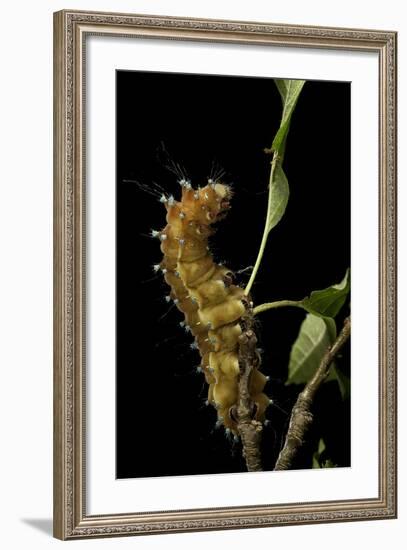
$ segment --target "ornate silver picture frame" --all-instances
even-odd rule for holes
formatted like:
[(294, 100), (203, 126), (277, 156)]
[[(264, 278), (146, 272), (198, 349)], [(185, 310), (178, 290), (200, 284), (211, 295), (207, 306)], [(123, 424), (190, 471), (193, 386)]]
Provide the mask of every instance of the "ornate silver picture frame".
[[(397, 34), (390, 31), (314, 27), (261, 23), (63, 10), (54, 14), (54, 536), (62, 540), (80, 538), (244, 528), (283, 525), (395, 518), (397, 513), (396, 456), (396, 50)], [(238, 44), (245, 48), (289, 48), (297, 52), (307, 50), (373, 53), (379, 76), (375, 92), (379, 99), (377, 145), (379, 160), (376, 205), (378, 240), (377, 270), (379, 285), (377, 295), (371, 298), (378, 304), (378, 341), (374, 342), (378, 356), (378, 380), (372, 399), (377, 399), (377, 493), (374, 497), (275, 503), (261, 501), (244, 505), (218, 506), (215, 501), (207, 507), (146, 510), (94, 514), (89, 512), (87, 491), (89, 478), (87, 409), (88, 385), (86, 362), (87, 327), (87, 243), (86, 218), (89, 201), (86, 191), (88, 136), (86, 118), (87, 39), (93, 36), (108, 36), (112, 39), (149, 39), (161, 42), (222, 44)]]

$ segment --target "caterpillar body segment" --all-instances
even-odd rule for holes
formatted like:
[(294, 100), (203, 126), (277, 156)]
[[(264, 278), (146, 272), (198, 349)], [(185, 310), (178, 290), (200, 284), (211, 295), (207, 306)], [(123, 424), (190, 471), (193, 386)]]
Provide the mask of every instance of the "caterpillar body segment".
[[(232, 194), (230, 187), (220, 183), (210, 183), (201, 189), (194, 189), (189, 182), (181, 180), (182, 194), (180, 202), (164, 196), (160, 199), (167, 209), (166, 219), (167, 224), (161, 232), (155, 232), (159, 238), (163, 259), (159, 266), (164, 275), (164, 279), (171, 289), (169, 297), (186, 318), (181, 325), (195, 337), (194, 345), (201, 354), (201, 369), (209, 386), (207, 402), (217, 408), (218, 424), (223, 426), (238, 435), (236, 416), (233, 412), (238, 405), (239, 395), (239, 338), (244, 326), (252, 325), (252, 305), (247, 299), (242, 288), (233, 284), (230, 270), (214, 261), (208, 246), (208, 239), (214, 233), (213, 224), (226, 215)], [(255, 404), (254, 418), (263, 422), (270, 400), (262, 391), (268, 379), (256, 368), (252, 371), (249, 386), (250, 395)]]

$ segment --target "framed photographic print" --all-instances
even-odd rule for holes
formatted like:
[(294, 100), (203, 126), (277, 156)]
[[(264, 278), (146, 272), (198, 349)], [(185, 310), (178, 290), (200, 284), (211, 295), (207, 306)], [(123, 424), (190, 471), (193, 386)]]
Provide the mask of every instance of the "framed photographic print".
[(64, 10), (54, 14), (54, 535), (61, 539), (253, 527), (396, 517), (396, 32), (342, 29)]

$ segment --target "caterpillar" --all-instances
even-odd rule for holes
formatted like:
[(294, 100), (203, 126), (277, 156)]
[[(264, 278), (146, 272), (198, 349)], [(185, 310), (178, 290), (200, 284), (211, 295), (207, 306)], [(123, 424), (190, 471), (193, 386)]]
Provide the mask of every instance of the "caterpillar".
[[(207, 402), (217, 410), (217, 426), (223, 425), (227, 432), (239, 436), (236, 413), (239, 396), (239, 337), (246, 326), (253, 327), (253, 305), (242, 288), (233, 282), (233, 273), (225, 266), (214, 261), (207, 242), (215, 230), (214, 224), (224, 218), (230, 206), (232, 191), (230, 186), (210, 179), (205, 187), (194, 189), (189, 181), (181, 178), (180, 183), (182, 191), (180, 200), (176, 202), (175, 197), (162, 195), (160, 200), (166, 208), (166, 226), (160, 231), (152, 230), (152, 236), (158, 238), (163, 256), (162, 262), (153, 266), (156, 272), (161, 271), (170, 289), (166, 302), (173, 302), (184, 315), (184, 320), (179, 324), (195, 338), (190, 348), (199, 350), (201, 361), (198, 370), (203, 372), (209, 388)], [(249, 383), (250, 396), (255, 405), (253, 417), (262, 423), (265, 418), (265, 411), (271, 400), (262, 392), (268, 379), (257, 367), (251, 373)]]

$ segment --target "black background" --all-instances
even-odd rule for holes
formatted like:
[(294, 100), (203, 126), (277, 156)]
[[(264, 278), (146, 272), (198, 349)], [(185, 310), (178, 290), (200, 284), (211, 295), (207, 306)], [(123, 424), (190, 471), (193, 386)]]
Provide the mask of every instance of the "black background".
[[(161, 261), (159, 242), (148, 237), (151, 228), (160, 229), (165, 225), (165, 211), (152, 190), (156, 183), (166, 192), (179, 196), (178, 177), (169, 168), (174, 162), (179, 164), (194, 186), (202, 185), (219, 168), (225, 171), (224, 182), (233, 184), (235, 194), (228, 217), (221, 223), (211, 245), (215, 258), (237, 271), (254, 264), (262, 234), (266, 209), (270, 159), (262, 150), (270, 146), (281, 116), (281, 101), (273, 79), (117, 71), (117, 435), (117, 478), (201, 474), (245, 471), (240, 445), (227, 441), (223, 429), (215, 429), (215, 410), (205, 406), (207, 387), (195, 368), (199, 363), (199, 353), (188, 348), (192, 338), (177, 325), (182, 318), (174, 306), (171, 310), (164, 299), (169, 290), (161, 276), (153, 274), (152, 265)], [(285, 216), (271, 234), (261, 268), (251, 292), (255, 304), (282, 299), (301, 299), (310, 292), (340, 281), (350, 263), (350, 83), (306, 82), (291, 123), (284, 165), (291, 193)], [(259, 329), (260, 346), (264, 349), (262, 371), (271, 377), (265, 391), (277, 404), (268, 408), (269, 425), (265, 428), (263, 440), (264, 468), (271, 469), (281, 447), (290, 411), (300, 387), (285, 386), (290, 348), (297, 335), (304, 313), (291, 307), (262, 313)], [(325, 384), (316, 401), (314, 428), (295, 468), (310, 468), (312, 451), (321, 435), (326, 441), (329, 454), (336, 465), (350, 465), (350, 423), (349, 402), (342, 404), (336, 382)], [(343, 368), (349, 369), (349, 345), (344, 353)], [(243, 286), (248, 281), (249, 271), (236, 276)], [(338, 324), (347, 312), (345, 306)]]

